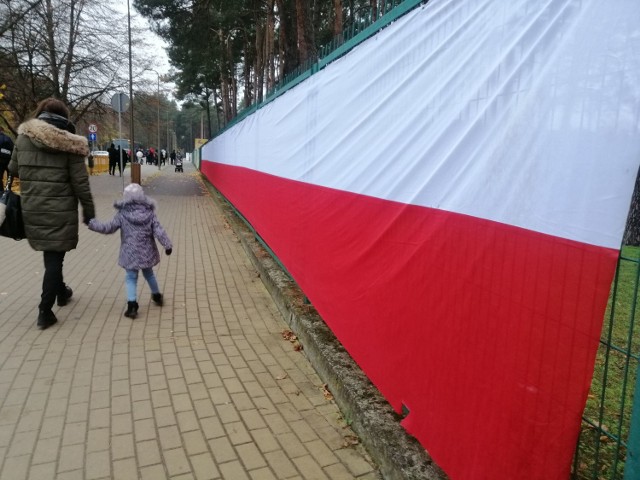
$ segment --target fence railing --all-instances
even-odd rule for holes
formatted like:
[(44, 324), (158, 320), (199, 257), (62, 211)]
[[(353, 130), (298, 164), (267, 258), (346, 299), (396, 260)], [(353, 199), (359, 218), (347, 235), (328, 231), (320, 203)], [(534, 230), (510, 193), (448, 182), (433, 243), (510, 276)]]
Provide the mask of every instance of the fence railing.
[(576, 480), (627, 480), (640, 479), (640, 402), (638, 373), (640, 362), (640, 329), (636, 327), (636, 318), (639, 314), (640, 258), (640, 247), (623, 247), (612, 287), (590, 392), (584, 413), (580, 437), (573, 463), (572, 478)]

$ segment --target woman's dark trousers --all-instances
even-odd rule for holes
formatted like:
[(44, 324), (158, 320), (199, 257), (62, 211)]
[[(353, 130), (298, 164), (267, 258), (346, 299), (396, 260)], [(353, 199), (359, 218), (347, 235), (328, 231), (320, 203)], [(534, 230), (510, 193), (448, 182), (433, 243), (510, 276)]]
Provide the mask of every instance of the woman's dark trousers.
[(45, 270), (43, 280), (41, 300), (39, 307), (40, 311), (51, 311), (58, 294), (64, 294), (65, 290), (65, 285), (63, 279), (63, 263), (66, 252), (43, 251)]

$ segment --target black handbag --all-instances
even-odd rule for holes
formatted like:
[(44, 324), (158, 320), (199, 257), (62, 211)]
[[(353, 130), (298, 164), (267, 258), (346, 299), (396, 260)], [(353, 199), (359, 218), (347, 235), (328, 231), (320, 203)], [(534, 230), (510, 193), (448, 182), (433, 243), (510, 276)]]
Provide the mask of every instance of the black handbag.
[(16, 240), (21, 240), (26, 237), (22, 215), (20, 196), (11, 190), (11, 187), (13, 179), (11, 175), (8, 175), (6, 186), (0, 198), (1, 207), (5, 209), (5, 217), (0, 226), (0, 235), (6, 237)]

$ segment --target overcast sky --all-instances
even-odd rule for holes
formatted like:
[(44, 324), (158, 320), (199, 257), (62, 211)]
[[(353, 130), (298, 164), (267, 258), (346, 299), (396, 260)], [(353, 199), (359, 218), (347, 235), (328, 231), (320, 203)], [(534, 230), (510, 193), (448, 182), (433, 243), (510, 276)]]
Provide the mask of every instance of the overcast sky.
[[(162, 39), (152, 32), (147, 20), (140, 16), (133, 6), (133, 0), (131, 0), (130, 6), (131, 18), (131, 25), (138, 31), (143, 30), (145, 33), (145, 41), (154, 47), (155, 51), (153, 56), (156, 63), (155, 68), (162, 74), (167, 72), (169, 68), (169, 64), (165, 49), (166, 44)], [(126, 15), (127, 11), (127, 0), (114, 0), (114, 6)]]

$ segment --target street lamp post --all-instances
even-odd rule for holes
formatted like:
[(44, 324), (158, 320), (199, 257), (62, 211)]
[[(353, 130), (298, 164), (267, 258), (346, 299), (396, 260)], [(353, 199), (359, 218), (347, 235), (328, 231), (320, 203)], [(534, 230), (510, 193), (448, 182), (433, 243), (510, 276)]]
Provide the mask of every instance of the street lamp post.
[[(133, 86), (132, 47), (130, 1), (127, 0), (127, 15), (128, 37), (129, 71), (130, 114), (130, 155), (134, 154), (135, 148), (134, 125), (134, 107)], [(124, 164), (121, 168), (122, 175), (124, 173)], [(124, 174), (123, 176), (123, 191), (124, 189)]]
[(161, 170), (160, 151), (161, 146), (160, 145), (160, 75), (155, 69), (149, 69), (157, 74), (157, 149), (157, 153), (158, 169)]

